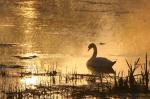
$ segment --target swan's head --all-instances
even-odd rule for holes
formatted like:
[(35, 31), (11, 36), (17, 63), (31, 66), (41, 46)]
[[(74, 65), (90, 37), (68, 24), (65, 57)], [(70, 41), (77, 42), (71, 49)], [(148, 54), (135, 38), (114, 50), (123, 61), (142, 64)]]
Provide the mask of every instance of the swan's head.
[(88, 52), (91, 48), (95, 48), (97, 46), (93, 43), (90, 43), (88, 47)]

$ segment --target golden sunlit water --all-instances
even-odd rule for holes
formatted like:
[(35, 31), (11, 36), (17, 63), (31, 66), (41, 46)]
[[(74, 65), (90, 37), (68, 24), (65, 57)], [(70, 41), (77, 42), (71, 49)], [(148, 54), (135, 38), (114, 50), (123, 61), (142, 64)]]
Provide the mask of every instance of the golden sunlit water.
[[(1, 77), (0, 82), (0, 91), (10, 89), (15, 91), (17, 87), (20, 90), (26, 89), (31, 89), (36, 90), (38, 85), (42, 84), (50, 86), (51, 85), (62, 85), (66, 84), (66, 82), (72, 85), (73, 83), (63, 78), (68, 77), (64, 74), (70, 74), (74, 73), (85, 74), (92, 73), (87, 69), (86, 64), (87, 60), (92, 56), (92, 50), (88, 52), (88, 47), (89, 43), (93, 42), (97, 45), (98, 51), (98, 56), (106, 57), (113, 61), (117, 61), (113, 68), (117, 73), (121, 72), (125, 73), (122, 75), (127, 75), (128, 71), (128, 67), (125, 60), (127, 58), (129, 62), (134, 64), (134, 62), (139, 56), (141, 65), (145, 62), (145, 55), (147, 52), (149, 56), (150, 45), (149, 47), (150, 41), (149, 39), (150, 35), (149, 21), (150, 11), (149, 0), (81, 0), (0, 0), (0, 64), (8, 66), (23, 66), (24, 69), (2, 68), (0, 66), (0, 70), (5, 76), (5, 73), (14, 76), (12, 77)], [(51, 77), (42, 77), (43, 73), (48, 72), (52, 73), (49, 75), (54, 75), (54, 71), (58, 71), (60, 76), (55, 78)], [(84, 81), (77, 81), (76, 84), (80, 86), (81, 85), (88, 84), (85, 79)], [(2, 99), (6, 97), (1, 91), (0, 94), (0, 98)], [(61, 98), (63, 97), (56, 94), (54, 94), (53, 98)], [(24, 75), (29, 75), (25, 78)], [(38, 73), (41, 73), (39, 77)], [(20, 79), (18, 75), (22, 77)]]
[(38, 78), (34, 76), (33, 76), (29, 78), (25, 78), (21, 79), (21, 82), (25, 83), (27, 85), (34, 85), (38, 84)]

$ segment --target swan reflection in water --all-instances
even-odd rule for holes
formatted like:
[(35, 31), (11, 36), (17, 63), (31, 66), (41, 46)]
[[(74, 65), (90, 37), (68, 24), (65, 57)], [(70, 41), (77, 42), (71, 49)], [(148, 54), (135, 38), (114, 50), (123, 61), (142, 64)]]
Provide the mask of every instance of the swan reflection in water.
[(87, 62), (87, 67), (91, 72), (95, 74), (104, 73), (114, 73), (114, 71), (112, 67), (116, 62), (116, 61), (113, 62), (107, 59), (108, 58), (101, 57), (97, 57), (97, 48), (95, 44), (94, 43), (90, 43), (92, 44), (89, 44), (88, 48), (88, 52), (90, 49), (94, 49), (92, 50), (94, 51), (92, 56)]

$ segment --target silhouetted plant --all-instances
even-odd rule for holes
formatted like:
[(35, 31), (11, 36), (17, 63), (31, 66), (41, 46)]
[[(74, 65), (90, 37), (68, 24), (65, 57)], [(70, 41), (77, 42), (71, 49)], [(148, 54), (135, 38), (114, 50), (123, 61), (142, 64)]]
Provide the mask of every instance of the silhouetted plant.
[(4, 70), (2, 70), (1, 69), (0, 74), (2, 77), (8, 76), (8, 72)]
[(114, 87), (118, 87), (117, 81), (117, 77), (116, 72), (115, 70), (114, 77), (114, 83), (115, 83)]
[(130, 65), (126, 59), (126, 62), (129, 69), (128, 70), (129, 81), (129, 85), (131, 89), (134, 89), (136, 81), (135, 82), (134, 73), (135, 71), (138, 67), (139, 66), (138, 63), (140, 59), (139, 57), (136, 62), (135, 62), (133, 66), (131, 64)]
[(147, 57), (147, 52), (146, 55), (146, 63), (145, 67), (146, 65), (145, 72), (145, 78), (146, 86), (146, 90), (148, 90), (149, 77), (148, 65), (147, 60), (148, 60)]
[(124, 86), (127, 90), (129, 88), (128, 83), (128, 77), (126, 77), (126, 78), (123, 83), (124, 83)]
[(120, 77), (118, 81), (119, 87), (122, 88), (123, 86), (123, 77)]
[[(143, 82), (141, 83), (145, 84), (146, 88), (146, 90), (148, 90), (149, 76), (149, 72), (148, 61), (147, 52), (145, 58), (146, 59), (145, 62), (144, 67), (141, 66), (141, 67), (143, 71), (141, 71), (142, 78)], [(150, 64), (149, 63), (149, 65), (150, 65)]]

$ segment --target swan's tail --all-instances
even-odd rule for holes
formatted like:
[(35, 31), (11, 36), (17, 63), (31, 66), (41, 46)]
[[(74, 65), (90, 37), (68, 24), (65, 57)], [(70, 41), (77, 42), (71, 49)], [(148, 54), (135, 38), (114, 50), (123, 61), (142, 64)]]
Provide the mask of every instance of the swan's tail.
[(112, 67), (116, 62), (118, 61), (114, 61), (113, 63), (112, 61)]
[(116, 62), (115, 60), (114, 62), (112, 62), (111, 68), (109, 72), (111, 73), (115, 73), (115, 72), (112, 67)]

